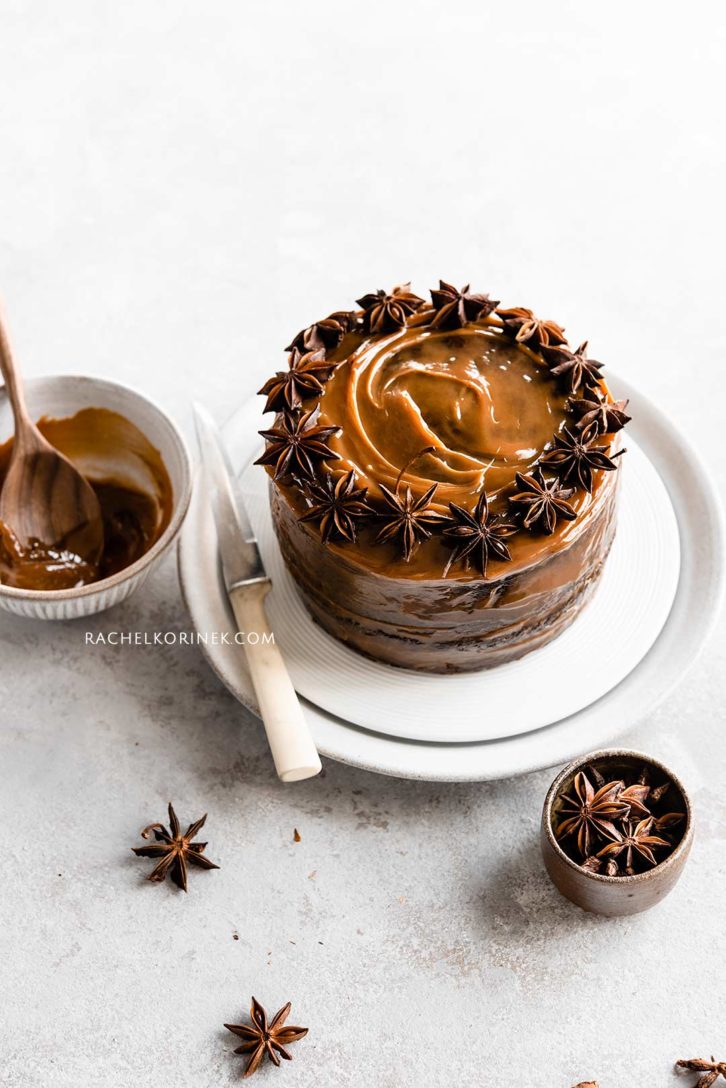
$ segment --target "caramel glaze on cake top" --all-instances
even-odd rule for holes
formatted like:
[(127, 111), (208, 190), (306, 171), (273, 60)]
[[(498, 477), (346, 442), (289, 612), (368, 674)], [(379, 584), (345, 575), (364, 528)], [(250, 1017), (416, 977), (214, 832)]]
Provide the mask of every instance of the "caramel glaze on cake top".
[[(320, 398), (319, 424), (341, 428), (327, 443), (341, 460), (328, 462), (334, 472), (354, 470), (357, 485), (368, 489), (368, 499), (380, 506), (381, 482), (394, 492), (400, 472), (399, 491), (408, 485), (416, 496), (437, 485), (431, 508), (448, 516), (450, 503), (470, 508), (485, 488), (492, 513), (510, 518), (509, 496), (516, 492), (515, 473), (528, 474), (562, 427), (574, 424), (567, 407), (570, 396), (535, 353), (507, 338), (493, 326), (482, 321), (451, 331), (413, 327), (375, 339), (350, 332), (327, 358), (342, 361), (325, 384)], [(375, 542), (377, 524), (374, 519), (362, 525), (355, 545), (333, 540), (326, 545), (342, 552), (347, 560), (383, 574), (420, 579), (440, 578), (452, 551), (439, 532), (422, 541), (407, 562), (396, 542)], [(592, 494), (577, 488), (569, 500), (577, 512), (577, 521), (558, 521), (553, 535), (520, 531), (506, 540), (512, 563), (491, 563), (489, 575), (510, 574), (558, 551), (582, 531), (588, 509), (598, 504), (600, 492), (611, 473), (595, 472)], [(302, 516), (309, 505), (298, 484), (292, 480), (278, 483), (289, 504)], [(461, 564), (454, 564), (446, 577), (467, 579), (473, 575)]]

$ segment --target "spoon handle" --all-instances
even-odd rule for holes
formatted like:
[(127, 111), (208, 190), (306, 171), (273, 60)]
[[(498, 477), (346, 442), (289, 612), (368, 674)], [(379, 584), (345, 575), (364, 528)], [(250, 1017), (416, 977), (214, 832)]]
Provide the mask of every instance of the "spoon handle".
[(25, 402), (22, 385), (14, 359), (3, 315), (0, 308), (0, 371), (3, 377), (15, 420), (16, 433), (18, 437), (24, 426), (28, 424), (32, 425)]

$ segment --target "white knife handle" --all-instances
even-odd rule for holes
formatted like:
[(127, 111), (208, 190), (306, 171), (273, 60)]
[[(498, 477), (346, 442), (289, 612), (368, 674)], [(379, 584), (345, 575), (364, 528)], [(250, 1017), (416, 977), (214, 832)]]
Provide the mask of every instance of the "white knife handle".
[(269, 581), (234, 587), (229, 594), (239, 632), (244, 636), (244, 649), (277, 773), (283, 782), (293, 782), (316, 776), (321, 770), (321, 762), (283, 658), (274, 638), (265, 611), (264, 600), (270, 588)]

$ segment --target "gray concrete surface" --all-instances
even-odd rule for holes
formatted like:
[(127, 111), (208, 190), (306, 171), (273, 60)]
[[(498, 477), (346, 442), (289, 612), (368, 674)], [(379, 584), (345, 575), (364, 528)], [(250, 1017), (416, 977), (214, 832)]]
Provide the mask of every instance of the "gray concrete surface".
[[(409, 276), (422, 291), (442, 275), (550, 314), (658, 400), (701, 449), (718, 482), (724, 479), (723, 181), (724, 16), (716, 3), (587, 6), (574, 3), (301, 5), (71, 0), (63, 4), (0, 1), (0, 288), (28, 374), (85, 371), (136, 383), (169, 407), (191, 435), (189, 401), (201, 397), (222, 418), (282, 359), (280, 349), (301, 324), (370, 290)], [(41, 625), (0, 616), (0, 811), (3, 845), (0, 903), (0, 1084), (16, 1088), (196, 1088), (237, 1084), (242, 1071), (222, 1022), (242, 1017), (252, 992), (271, 1008), (292, 999), (294, 1021), (311, 1027), (292, 1064), (260, 1073), (257, 1084), (406, 1088), (501, 1085), (564, 1088), (591, 1077), (607, 1088), (691, 1083), (671, 1073), (673, 1059), (724, 1052), (724, 627), (673, 697), (627, 738), (673, 764), (693, 787), (698, 823), (693, 859), (673, 897), (649, 915), (619, 922), (587, 917), (557, 897), (542, 871), (535, 834), (548, 772), (490, 785), (447, 787), (387, 780), (328, 762), (324, 779), (283, 789), (274, 779), (260, 730), (222, 689), (196, 650), (86, 648), (83, 632), (187, 627), (171, 558), (140, 596), (89, 624)], [(208, 853), (222, 869), (193, 873), (189, 896), (144, 881), (149, 865), (129, 854), (141, 826), (162, 816), (169, 797), (186, 820), (208, 811)]]

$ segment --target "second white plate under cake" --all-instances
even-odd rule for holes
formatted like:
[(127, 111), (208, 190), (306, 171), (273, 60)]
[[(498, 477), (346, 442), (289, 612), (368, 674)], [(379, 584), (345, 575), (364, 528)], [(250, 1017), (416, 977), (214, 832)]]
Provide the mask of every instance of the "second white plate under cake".
[(252, 463), (261, 445), (250, 427), (251, 441), (241, 479), (243, 494), (273, 586), (268, 605), (270, 619), (297, 691), (311, 702), (338, 717), (378, 732), (418, 741), (471, 742), (512, 736), (546, 726), (590, 705), (620, 683), (645, 656), (663, 627), (676, 594), (680, 564), (679, 536), (676, 518), (664, 483), (646, 456), (630, 437), (628, 457), (620, 470), (623, 475), (616, 537), (601, 582), (591, 602), (564, 633), (550, 643), (520, 659), (485, 671), (450, 675), (435, 675), (400, 669), (364, 657), (321, 629), (310, 617), (281, 556), (271, 521), (267, 474)]

